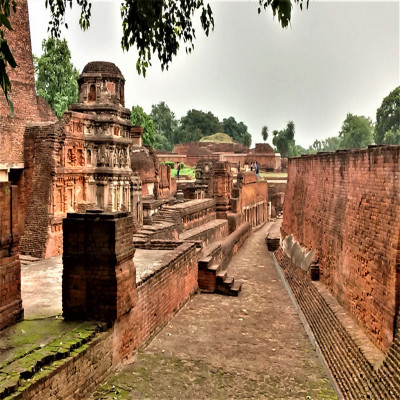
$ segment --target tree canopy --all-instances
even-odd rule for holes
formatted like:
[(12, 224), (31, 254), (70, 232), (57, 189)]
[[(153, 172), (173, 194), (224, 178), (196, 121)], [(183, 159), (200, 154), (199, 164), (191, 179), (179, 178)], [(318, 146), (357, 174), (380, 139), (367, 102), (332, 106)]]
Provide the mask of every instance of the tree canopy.
[[(121, 45), (124, 50), (128, 50), (132, 47), (136, 47), (138, 54), (136, 68), (139, 74), (145, 75), (147, 69), (151, 64), (152, 55), (156, 53), (163, 69), (168, 69), (174, 55), (176, 56), (182, 42), (187, 53), (191, 53), (194, 48), (196, 33), (193, 23), (194, 16), (199, 14), (201, 26), (207, 36), (214, 27), (214, 20), (212, 10), (209, 4), (203, 0), (122, 0), (121, 9), (121, 16), (123, 32), (121, 40)], [(10, 111), (13, 112), (12, 104), (9, 94), (11, 90), (11, 85), (6, 68), (8, 64), (13, 69), (17, 65), (9, 48), (6, 39), (6, 32), (13, 29), (8, 18), (16, 11), (18, 0), (0, 0), (0, 85), (9, 104)], [(80, 16), (79, 23), (82, 29), (86, 31), (90, 26), (91, 10), (92, 4), (90, 0), (45, 0), (45, 5), (50, 11), (49, 29), (53, 38), (60, 38), (61, 26), (69, 27), (65, 22), (65, 15), (67, 7), (76, 4), (80, 9)], [(291, 11), (294, 4), (298, 4), (302, 10), (304, 3), (308, 8), (309, 0), (258, 0), (258, 13), (270, 7), (283, 28), (287, 27), (291, 19)]]
[(152, 105), (151, 117), (154, 122), (156, 129), (157, 136), (156, 137), (156, 143), (154, 147), (157, 149), (171, 151), (172, 149), (178, 124), (174, 113), (170, 109), (166, 103), (162, 101), (156, 105)]
[(62, 40), (51, 38), (42, 41), (42, 46), (43, 54), (39, 58), (34, 56), (34, 64), (36, 79), (36, 86), (37, 94), (41, 96), (47, 101), (58, 118), (68, 109), (68, 106), (78, 100), (78, 86), (77, 79), (79, 75), (78, 71), (72, 64), (70, 60), (71, 56), (66, 39)]
[(204, 136), (208, 136), (215, 133), (223, 131), (222, 125), (217, 117), (211, 112), (205, 112), (198, 110), (192, 109), (187, 112), (187, 114), (180, 119), (180, 125), (177, 131), (175, 138), (175, 143), (195, 142), (200, 140)]
[(269, 133), (268, 128), (267, 126), (263, 126), (262, 129), (261, 134), (264, 142), (268, 139)]
[(141, 126), (143, 130), (143, 144), (146, 145), (153, 146), (155, 141), (156, 129), (155, 125), (152, 119), (149, 115), (145, 113), (142, 107), (138, 106), (133, 106), (131, 113), (131, 121), (133, 125)]
[(309, 153), (324, 152), (331, 152), (335, 151), (339, 149), (340, 141), (339, 137), (329, 137), (329, 138), (322, 140), (315, 140), (308, 150)]
[(376, 144), (400, 144), (400, 86), (395, 89), (387, 96), (383, 100), (381, 105), (378, 109), (376, 115), (376, 119), (375, 140)]
[(252, 139), (251, 135), (248, 131), (248, 127), (242, 122), (237, 122), (234, 117), (224, 118), (222, 123), (223, 127), (223, 132), (227, 134), (231, 137), (236, 141), (250, 147)]
[(374, 143), (373, 134), (373, 125), (371, 119), (363, 116), (359, 116), (348, 113), (342, 125), (341, 129), (339, 133), (339, 140), (340, 138), (339, 147), (342, 149), (362, 148)]
[(273, 136), (273, 143), (276, 147), (280, 154), (284, 157), (290, 157), (299, 155), (299, 150), (296, 146), (294, 137), (295, 135), (295, 125), (293, 121), (289, 121), (285, 129), (279, 131), (275, 130), (272, 132)]

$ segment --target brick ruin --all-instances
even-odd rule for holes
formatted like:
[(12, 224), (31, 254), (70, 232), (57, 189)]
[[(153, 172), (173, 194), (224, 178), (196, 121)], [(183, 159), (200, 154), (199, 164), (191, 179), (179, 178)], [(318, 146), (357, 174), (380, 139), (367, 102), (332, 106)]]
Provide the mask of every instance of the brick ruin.
[(14, 107), (14, 118), (10, 114), (9, 107), (2, 93), (0, 99), (0, 234), (0, 329), (21, 319), (23, 315), (21, 296), (21, 277), (19, 255), (20, 240), (23, 230), (26, 206), (25, 195), (24, 154), (23, 144), (25, 128), (27, 121), (36, 122), (51, 120), (55, 118), (50, 108), (43, 98), (36, 96), (30, 36), (27, 0), (20, 0), (18, 4), (17, 12), (10, 19), (14, 30), (7, 33), (7, 40), (18, 66), (8, 71), (12, 86), (11, 96)]
[(172, 153), (161, 151), (156, 151), (160, 161), (182, 162), (188, 166), (195, 167), (199, 161), (210, 161), (229, 162), (231, 166), (237, 169), (239, 165), (242, 170), (246, 164), (250, 165), (256, 161), (261, 169), (268, 171), (282, 171), (281, 158), (280, 153), (275, 153), (270, 145), (265, 143), (257, 143), (254, 149), (250, 149), (246, 146), (237, 142), (229, 143), (193, 142), (190, 143), (176, 144)]
[(131, 167), (131, 151), (132, 143), (131, 134), (130, 111), (124, 107), (124, 79), (118, 68), (112, 63), (100, 62), (92, 62), (87, 65), (78, 79), (79, 89), (79, 103), (73, 104), (57, 123), (29, 124), (25, 133), (25, 146), (26, 174), (29, 184), (27, 218), (21, 248), (22, 253), (38, 257), (49, 257), (62, 253), (62, 220), (68, 212), (94, 208), (111, 211), (130, 211), (141, 222), (141, 185), (139, 176), (133, 173)]
[[(153, 220), (153, 215), (157, 214), (162, 206), (167, 203), (176, 191), (176, 182), (171, 179), (171, 169), (168, 165), (161, 164), (154, 150), (150, 147), (141, 146), (141, 142), (132, 147), (131, 168), (138, 173), (142, 183), (142, 203), (143, 211), (142, 222), (145, 224), (151, 224)], [(143, 131), (141, 127), (136, 127), (137, 135), (141, 137)]]
[(367, 149), (326, 153), (298, 158), (289, 159), (289, 176), (283, 211), (282, 237), (285, 238), (287, 254), (295, 261), (296, 245), (293, 241), (313, 252), (313, 261), (319, 265), (320, 278), (341, 305), (351, 312), (364, 327), (378, 347), (384, 350), (388, 350), (393, 341), (394, 330), (399, 309), (400, 283), (400, 187), (399, 182), (400, 146), (371, 147)]

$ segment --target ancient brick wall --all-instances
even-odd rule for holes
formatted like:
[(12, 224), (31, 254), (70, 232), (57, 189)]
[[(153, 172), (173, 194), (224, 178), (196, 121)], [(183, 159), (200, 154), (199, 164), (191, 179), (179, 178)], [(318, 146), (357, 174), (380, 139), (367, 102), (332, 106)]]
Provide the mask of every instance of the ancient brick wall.
[(158, 270), (138, 284), (137, 291), (136, 305), (131, 312), (121, 317), (114, 326), (114, 337), (113, 342), (114, 354), (113, 359), (115, 363), (130, 356), (132, 352), (143, 346), (156, 335), (159, 331), (198, 289), (198, 269), (197, 265), (198, 251), (194, 243), (184, 243), (169, 253)]
[(16, 186), (11, 186), (9, 182), (0, 182), (0, 279), (0, 330), (22, 319), (23, 313), (21, 295), (21, 272), (18, 249), (19, 241), (18, 208), (18, 191)]
[(257, 143), (256, 142), (255, 147), (253, 150), (254, 153), (258, 153), (275, 154), (274, 151), (271, 146), (267, 143)]
[(281, 159), (280, 155), (274, 154), (261, 154), (257, 153), (255, 154), (251, 154), (247, 155), (246, 159), (246, 163), (251, 164), (257, 161), (259, 167), (268, 171), (281, 171)]
[(323, 154), (290, 159), (288, 169), (289, 175), (283, 210), (284, 219), (282, 229), (283, 236), (291, 234), (304, 246), (315, 251), (319, 260), (321, 279), (341, 304), (351, 311), (364, 326), (380, 348), (387, 349), (392, 342), (395, 317), (398, 311), (399, 289), (400, 191), (400, 146), (385, 146), (366, 149)]
[[(50, 234), (57, 237), (57, 231), (51, 233), (51, 224), (52, 216), (51, 203), (53, 187), (53, 175), (56, 165), (56, 157), (62, 146), (64, 122), (60, 124), (54, 124), (50, 123), (39, 125), (28, 126), (26, 130), (25, 141), (25, 171), (26, 187), (25, 187), (27, 203), (26, 220), (23, 237), (21, 243), (21, 251), (26, 254), (41, 258), (45, 256)], [(53, 247), (58, 247), (55, 243)], [(63, 234), (60, 230), (59, 235)]]
[[(6, 38), (18, 65), (15, 69), (8, 68), (12, 86), (12, 91), (11, 96), (13, 101), (14, 107), (15, 118), (12, 118), (9, 112), (8, 105), (2, 92), (0, 98), (0, 125), (1, 129), (0, 140), (0, 165), (13, 166), (23, 167), (23, 139), (26, 122), (38, 122), (49, 118), (53, 119), (54, 117), (47, 104), (43, 99), (37, 100), (34, 77), (27, 0), (22, 0), (17, 2), (17, 13), (12, 15), (11, 21), (13, 28), (12, 32), (7, 31)], [(38, 101), (41, 103), (38, 108)]]
[(256, 226), (268, 220), (269, 216), (268, 203), (268, 183), (265, 181), (259, 181), (254, 172), (242, 172), (238, 174), (236, 187), (232, 191), (232, 195), (231, 204), (233, 213), (238, 213), (242, 214), (242, 220), (250, 223), (251, 226)]
[(158, 158), (160, 162), (173, 162), (175, 163), (175, 167), (177, 162), (183, 162), (185, 166), (186, 165), (187, 165), (186, 159), (186, 155), (183, 155), (171, 153), (162, 153), (156, 150), (156, 153)]

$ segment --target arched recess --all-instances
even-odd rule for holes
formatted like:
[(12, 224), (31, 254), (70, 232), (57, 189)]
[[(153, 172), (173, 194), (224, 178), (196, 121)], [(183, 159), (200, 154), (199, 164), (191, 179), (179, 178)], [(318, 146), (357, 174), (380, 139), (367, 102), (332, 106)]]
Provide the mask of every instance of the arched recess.
[(88, 98), (87, 97), (88, 102), (95, 102), (96, 100), (96, 88), (94, 84), (91, 84), (89, 89)]

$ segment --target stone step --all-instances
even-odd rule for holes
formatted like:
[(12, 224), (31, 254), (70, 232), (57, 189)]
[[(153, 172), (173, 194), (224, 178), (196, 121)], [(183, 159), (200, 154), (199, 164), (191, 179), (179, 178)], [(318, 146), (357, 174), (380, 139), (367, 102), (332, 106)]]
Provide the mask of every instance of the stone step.
[(221, 271), (216, 275), (217, 285), (218, 283), (222, 284), (224, 283), (226, 278), (227, 278), (227, 271)]
[(234, 278), (232, 277), (226, 277), (224, 280), (224, 283), (227, 287), (228, 285), (230, 289), (234, 283)]
[(228, 295), (234, 296), (238, 296), (241, 291), (242, 284), (237, 282), (235, 282), (230, 289)]
[(201, 269), (209, 269), (207, 268), (211, 267), (211, 263), (213, 258), (210, 256), (206, 257), (204, 257), (198, 261), (198, 268)]
[(217, 275), (217, 273), (220, 268), (220, 266), (215, 264), (213, 265), (212, 265), (209, 267), (208, 268), (209, 271), (214, 271)]

